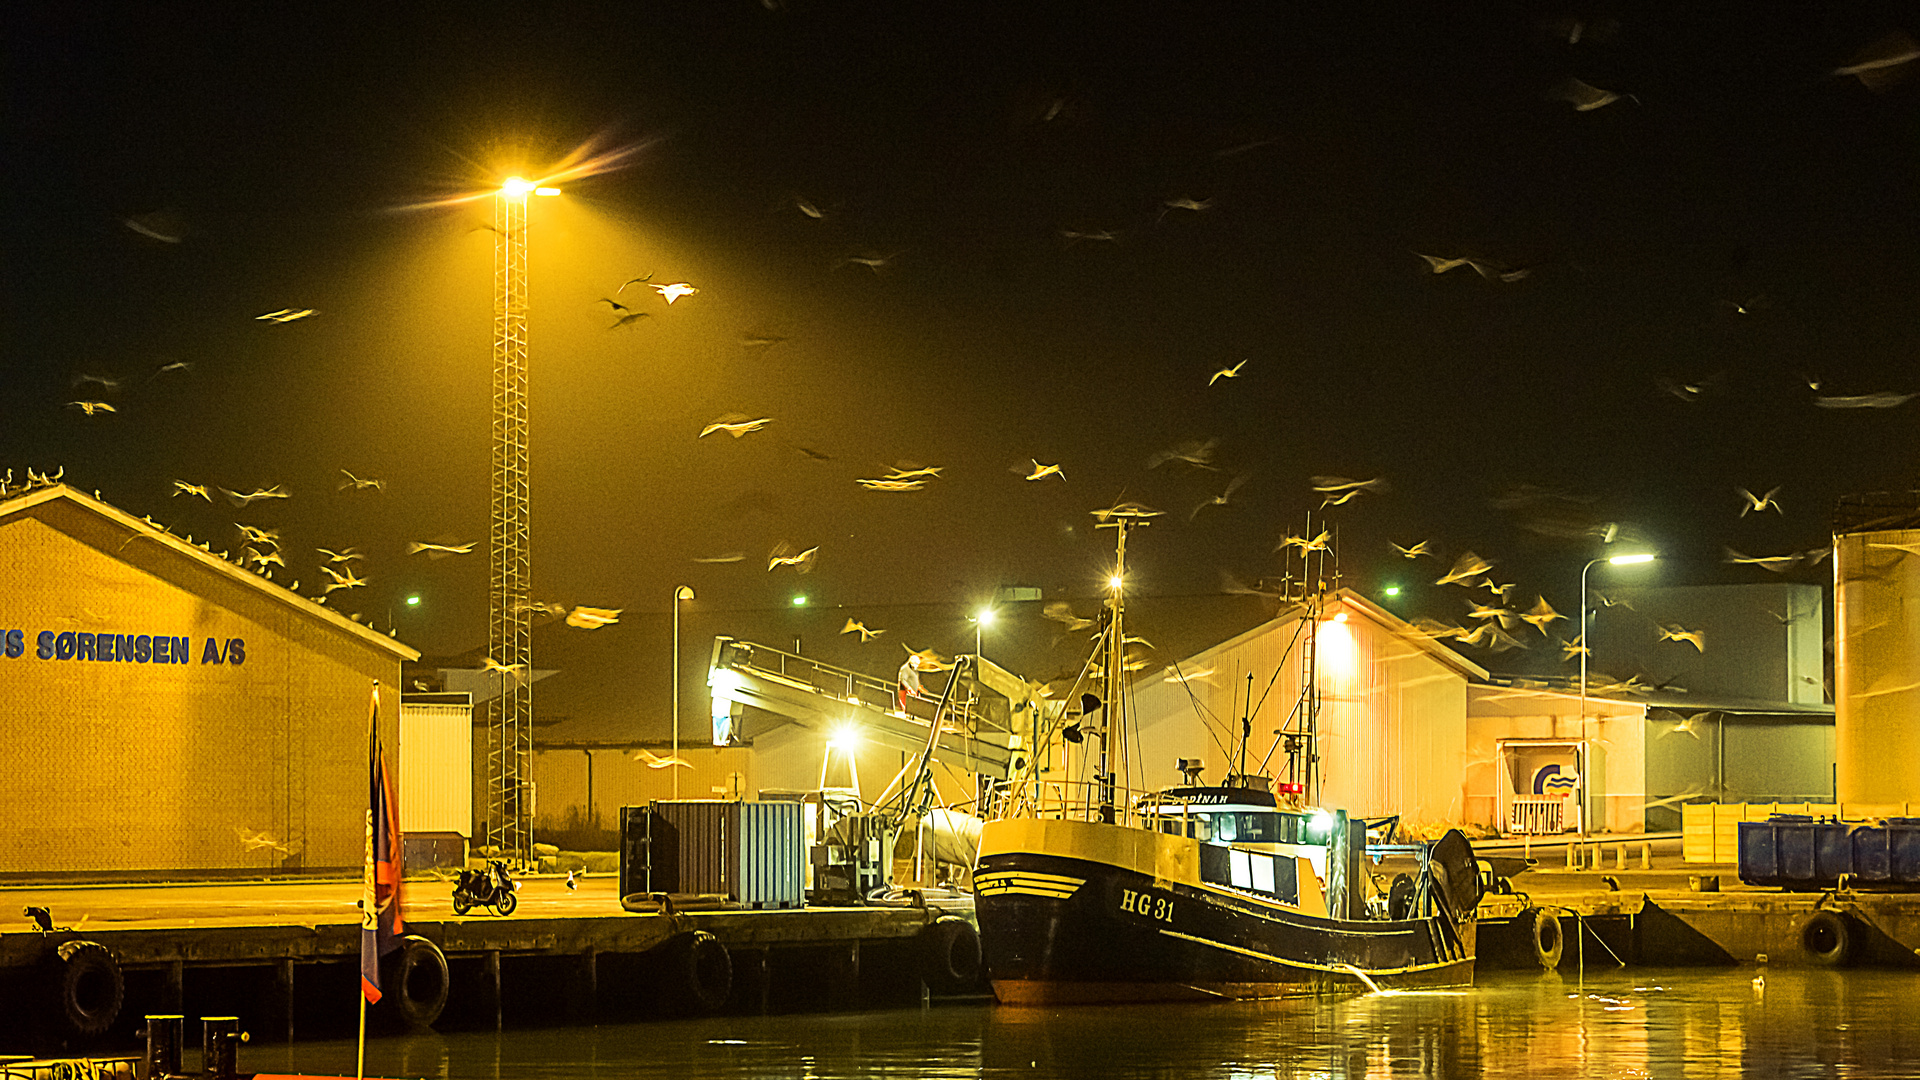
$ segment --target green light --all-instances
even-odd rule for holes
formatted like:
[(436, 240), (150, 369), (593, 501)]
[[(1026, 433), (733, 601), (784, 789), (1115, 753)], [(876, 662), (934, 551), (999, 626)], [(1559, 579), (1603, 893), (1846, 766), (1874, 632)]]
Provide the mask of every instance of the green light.
[(1383, 591), (1386, 596), (1391, 597), (1395, 597), (1399, 595), (1401, 590), (1398, 586), (1387, 586)]
[(406, 597), (404, 601), (405, 605), (409, 607), (416, 607), (420, 605), (421, 599), (420, 595), (414, 594)]
[(791, 602), (792, 606), (799, 607), (805, 607), (808, 601), (808, 597), (804, 595), (797, 595), (792, 598)]

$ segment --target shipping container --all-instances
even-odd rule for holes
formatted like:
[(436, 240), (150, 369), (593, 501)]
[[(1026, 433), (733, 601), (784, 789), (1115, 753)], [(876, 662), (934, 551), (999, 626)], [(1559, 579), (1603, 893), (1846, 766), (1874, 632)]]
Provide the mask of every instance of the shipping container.
[(665, 800), (621, 808), (621, 894), (656, 893), (687, 895), (719, 895), (748, 908), (799, 908), (804, 898), (805, 846), (801, 803), (786, 801)]

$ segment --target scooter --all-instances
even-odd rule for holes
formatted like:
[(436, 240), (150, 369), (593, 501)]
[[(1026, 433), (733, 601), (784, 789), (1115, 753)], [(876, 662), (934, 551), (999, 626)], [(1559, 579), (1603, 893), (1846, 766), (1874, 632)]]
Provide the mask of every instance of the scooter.
[(487, 906), (500, 916), (510, 915), (516, 908), (519, 883), (513, 880), (504, 861), (489, 859), (484, 870), (462, 869), (452, 895), (453, 908), (456, 915), (465, 915), (471, 908)]

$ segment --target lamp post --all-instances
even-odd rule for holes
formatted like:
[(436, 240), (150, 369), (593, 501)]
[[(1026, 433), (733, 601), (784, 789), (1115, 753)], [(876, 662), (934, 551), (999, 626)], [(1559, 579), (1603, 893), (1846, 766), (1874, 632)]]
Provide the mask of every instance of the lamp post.
[(976, 660), (981, 657), (982, 649), (982, 628), (986, 625), (992, 625), (997, 617), (994, 609), (990, 607), (985, 607), (978, 610), (970, 619), (975, 625), (976, 648), (975, 653)]
[(673, 775), (673, 798), (678, 800), (679, 776), (677, 763), (679, 758), (679, 673), (678, 668), (680, 652), (679, 643), (679, 627), (680, 605), (682, 601), (691, 601), (696, 597), (691, 586), (679, 585), (673, 591), (671, 704), (672, 724), (672, 755), (676, 762)]
[(1589, 831), (1588, 824), (1589, 808), (1584, 794), (1588, 787), (1588, 755), (1586, 751), (1588, 723), (1588, 658), (1591, 650), (1590, 645), (1585, 639), (1588, 632), (1588, 611), (1589, 607), (1587, 587), (1588, 572), (1596, 565), (1603, 563), (1616, 566), (1644, 564), (1656, 560), (1656, 555), (1649, 553), (1636, 553), (1594, 559), (1585, 564), (1581, 572), (1579, 597), (1580, 611), (1580, 714), (1582, 814), (1581, 830), (1583, 834)]

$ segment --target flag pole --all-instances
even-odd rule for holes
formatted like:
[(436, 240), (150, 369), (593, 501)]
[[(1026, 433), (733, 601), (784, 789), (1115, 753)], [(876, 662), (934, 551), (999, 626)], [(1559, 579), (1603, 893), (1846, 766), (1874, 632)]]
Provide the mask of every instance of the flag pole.
[[(363, 934), (368, 926), (377, 924), (377, 915), (373, 907), (374, 891), (374, 808), (370, 798), (366, 817), (365, 840), (365, 857), (363, 875), (363, 892), (361, 901)], [(364, 1080), (367, 998), (364, 982), (364, 954), (363, 950), (363, 985), (359, 994), (356, 1080)], [(377, 738), (379, 679), (372, 682), (372, 707), (369, 718), (369, 764), (371, 777)]]
[(364, 1064), (365, 1054), (366, 1022), (367, 1002), (363, 993), (360, 997), (359, 1010), (358, 1049), (356, 1071), (356, 1080), (364, 1080), (365, 1074)]

